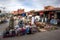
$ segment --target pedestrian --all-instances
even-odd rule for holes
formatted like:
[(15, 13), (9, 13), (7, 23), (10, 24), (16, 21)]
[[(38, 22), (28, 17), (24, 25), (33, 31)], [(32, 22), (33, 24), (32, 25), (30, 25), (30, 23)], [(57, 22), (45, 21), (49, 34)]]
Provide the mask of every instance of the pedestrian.
[(24, 24), (22, 20), (21, 19), (18, 23), (19, 27), (22, 28), (23, 28), (23, 24)]
[(58, 24), (57, 23), (57, 20), (53, 18), (53, 19), (50, 20), (50, 23), (54, 25)]
[(14, 27), (14, 19), (12, 15), (10, 18), (9, 26), (12, 30)]
[(31, 19), (31, 24), (34, 25), (35, 20), (35, 16), (33, 15)]
[(45, 23), (47, 23), (47, 19), (48, 21), (47, 17), (43, 18), (45, 19)]
[(27, 34), (31, 34), (31, 28), (29, 23), (26, 23), (26, 32)]
[(39, 21), (38, 22), (40, 21), (40, 16), (38, 15), (35, 16), (35, 21)]

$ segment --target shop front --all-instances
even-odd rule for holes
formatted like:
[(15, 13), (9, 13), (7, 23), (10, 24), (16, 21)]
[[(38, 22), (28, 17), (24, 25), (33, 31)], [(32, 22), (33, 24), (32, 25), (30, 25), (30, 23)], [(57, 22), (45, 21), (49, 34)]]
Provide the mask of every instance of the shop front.
[(60, 10), (47, 10), (49, 11), (44, 11), (45, 17), (46, 17), (48, 18), (48, 22), (50, 22), (50, 20), (54, 18), (55, 19), (57, 20), (57, 24), (60, 24), (60, 20), (59, 22), (60, 18)]

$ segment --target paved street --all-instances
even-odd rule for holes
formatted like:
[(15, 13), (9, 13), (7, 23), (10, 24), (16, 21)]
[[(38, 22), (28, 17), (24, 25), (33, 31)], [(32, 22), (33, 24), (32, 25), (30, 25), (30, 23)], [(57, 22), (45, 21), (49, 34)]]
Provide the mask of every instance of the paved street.
[(8, 27), (9, 24), (7, 23), (2, 23), (4, 24), (0, 24), (0, 33), (4, 31), (6, 27)]
[(18, 37), (6, 38), (1, 38), (0, 40), (60, 40), (60, 30), (56, 30), (54, 31), (46, 32), (42, 32), (31, 35), (27, 35)]
[[(0, 40), (60, 40), (60, 29), (56, 30), (55, 30), (47, 32), (40, 32), (35, 34), (27, 35), (22, 36), (18, 37), (6, 38), (1, 38), (0, 36)], [(8, 25), (8, 23), (2, 23), (4, 24), (0, 24), (0, 33), (4, 31), (4, 30)]]

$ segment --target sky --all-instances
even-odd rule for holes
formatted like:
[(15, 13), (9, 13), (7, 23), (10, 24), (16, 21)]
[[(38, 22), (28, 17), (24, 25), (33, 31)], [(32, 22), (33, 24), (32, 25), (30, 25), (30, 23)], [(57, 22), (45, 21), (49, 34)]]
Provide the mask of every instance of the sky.
[(0, 0), (0, 9), (2, 7), (6, 7), (6, 9), (4, 10), (9, 11), (13, 11), (21, 8), (24, 9), (26, 10), (24, 11), (36, 10), (43, 10), (44, 8), (44, 6), (49, 6), (50, 5), (56, 7), (60, 7), (60, 0)]

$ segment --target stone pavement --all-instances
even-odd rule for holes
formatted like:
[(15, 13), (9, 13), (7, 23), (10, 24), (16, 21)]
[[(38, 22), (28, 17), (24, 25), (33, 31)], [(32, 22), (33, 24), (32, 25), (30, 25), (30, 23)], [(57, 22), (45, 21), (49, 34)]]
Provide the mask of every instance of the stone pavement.
[(4, 38), (0, 38), (0, 40), (60, 40), (60, 29), (56, 30), (54, 30), (45, 32), (41, 32), (34, 34), (21, 36), (20, 37), (16, 37)]

